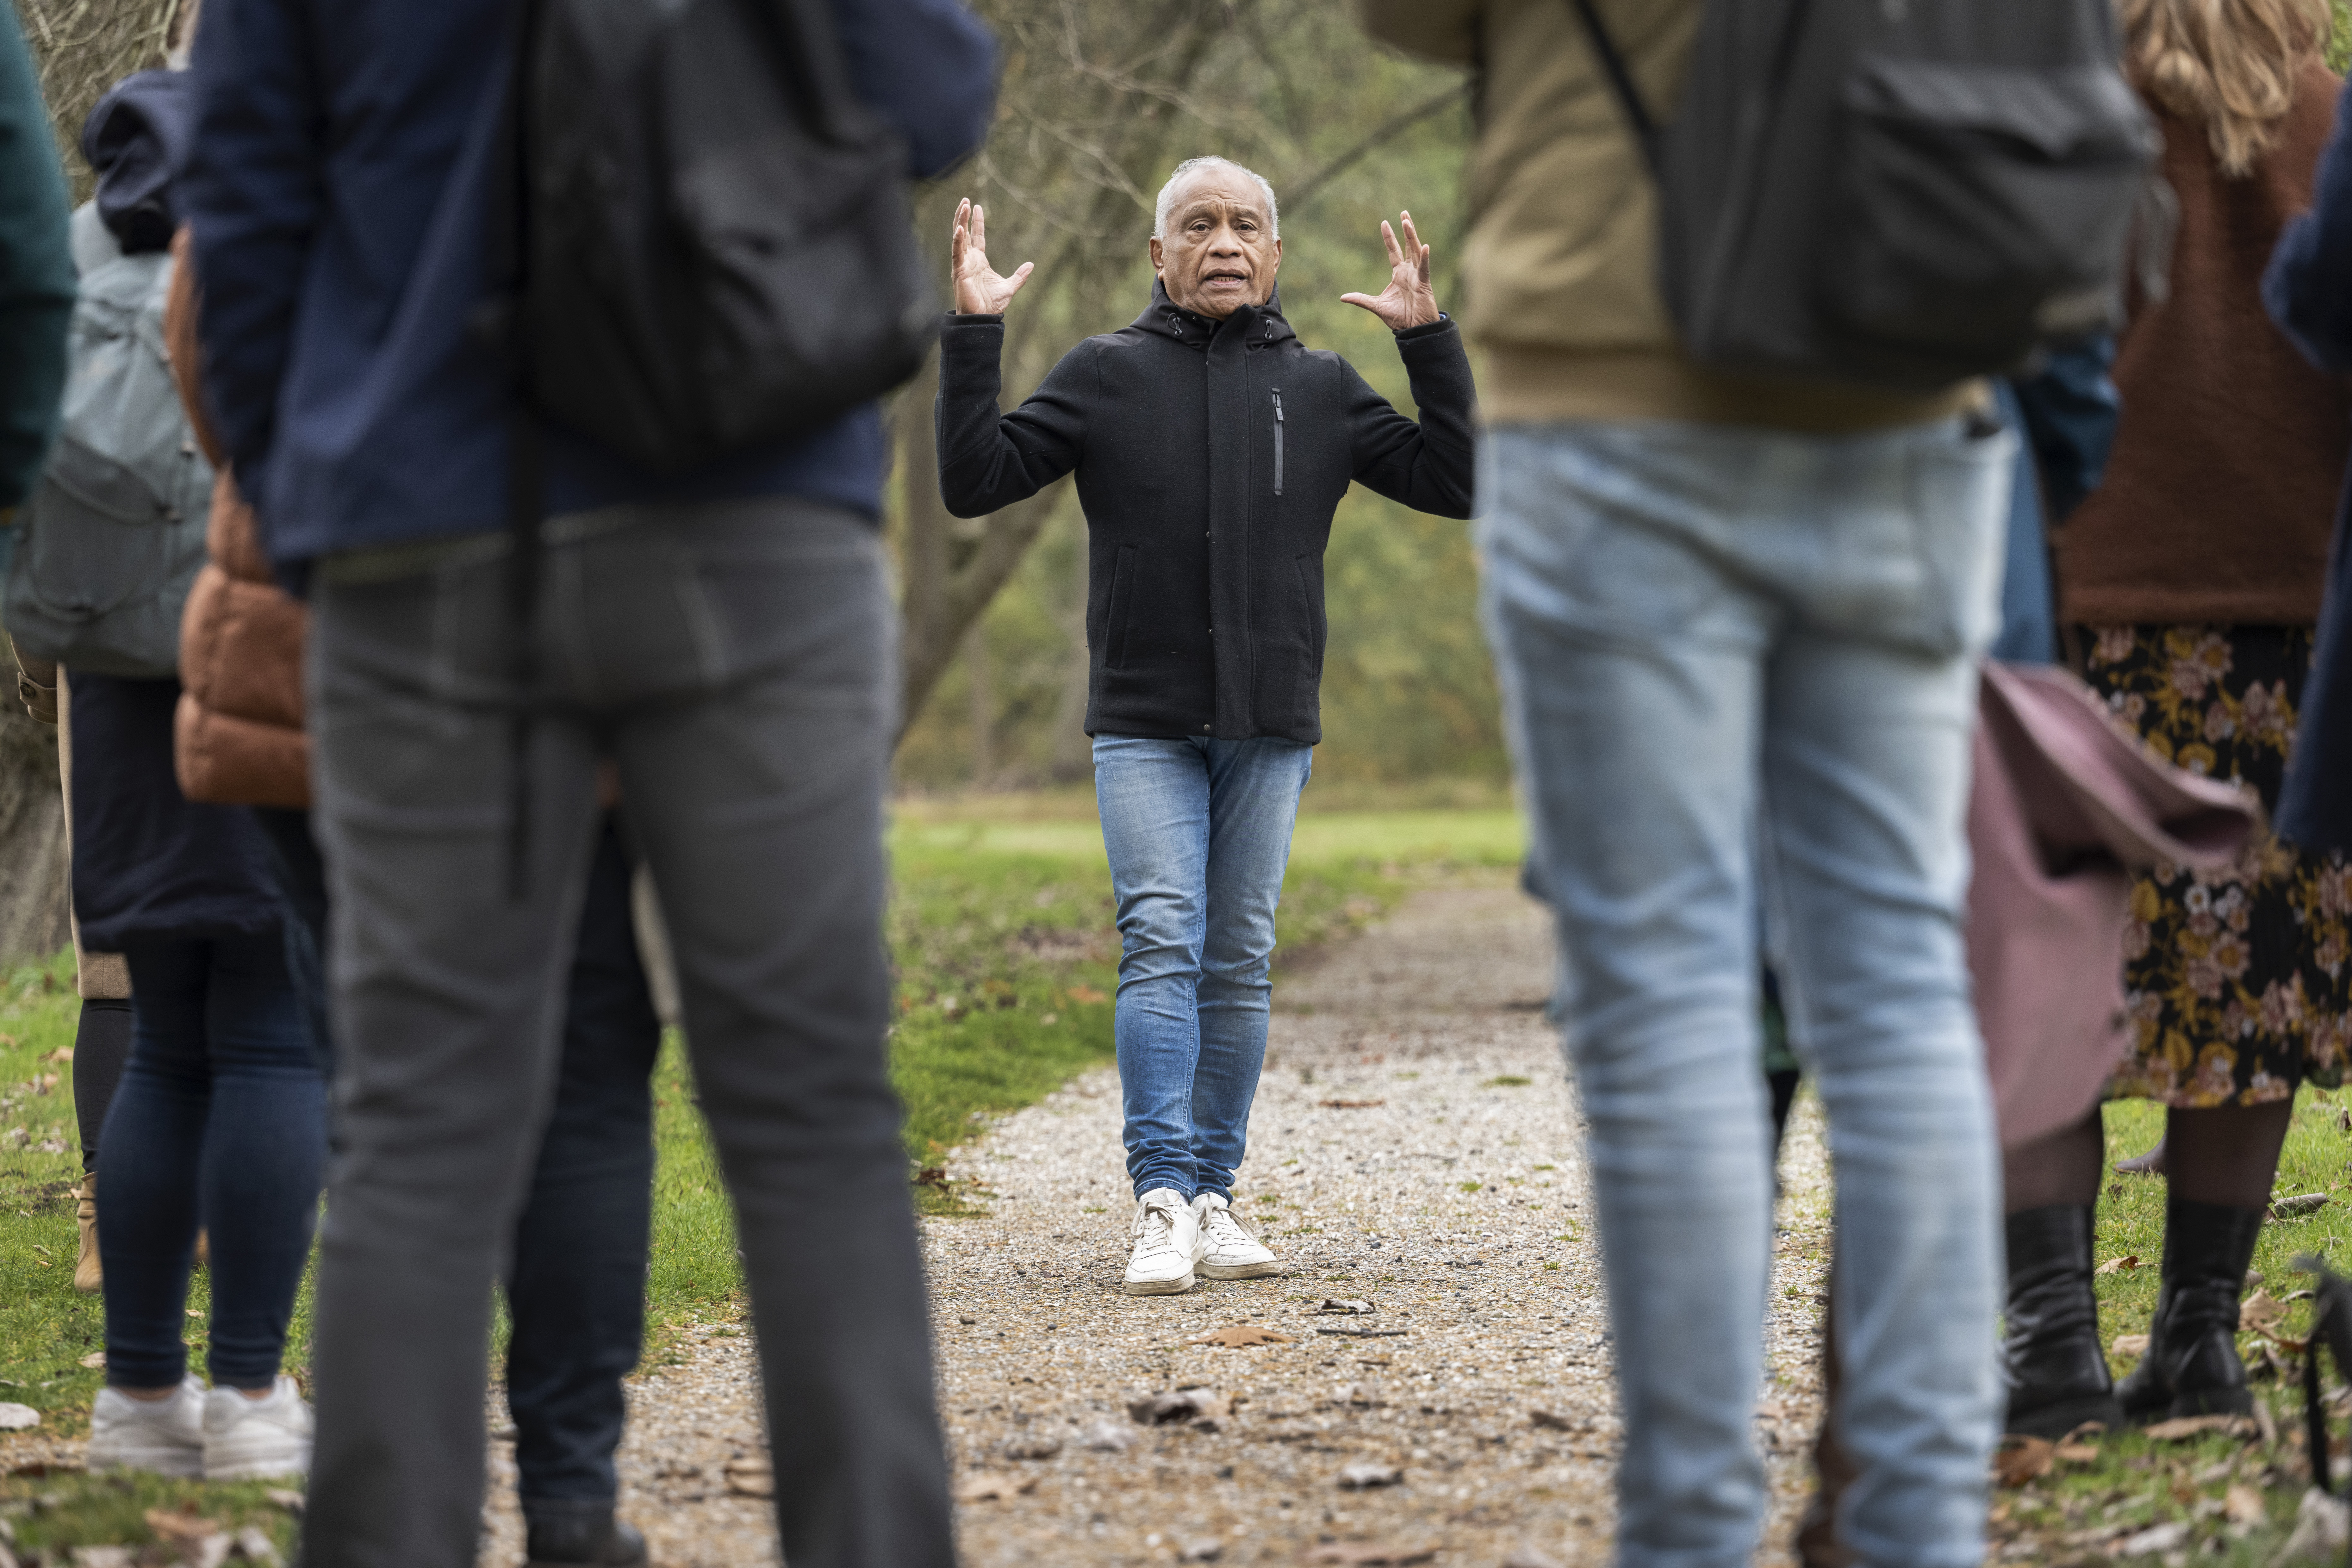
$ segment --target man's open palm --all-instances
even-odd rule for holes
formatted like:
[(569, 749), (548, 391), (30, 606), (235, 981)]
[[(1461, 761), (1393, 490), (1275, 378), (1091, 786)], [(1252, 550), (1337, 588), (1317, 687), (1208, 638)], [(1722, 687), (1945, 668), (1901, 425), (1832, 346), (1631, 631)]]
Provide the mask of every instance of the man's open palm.
[(1358, 305), (1381, 318), (1394, 331), (1435, 323), (1440, 318), (1431, 284), (1431, 248), (1420, 241), (1409, 212), (1399, 215), (1404, 238), (1402, 247), (1391, 226), (1384, 220), (1380, 227), (1393, 272), (1388, 287), (1378, 298), (1353, 292), (1341, 295), (1342, 301)]
[(959, 205), (953, 223), (950, 252), (955, 310), (961, 314), (1001, 314), (1034, 270), (1034, 263), (1023, 263), (1010, 278), (998, 275), (990, 266), (985, 251), (985, 210), (967, 198)]

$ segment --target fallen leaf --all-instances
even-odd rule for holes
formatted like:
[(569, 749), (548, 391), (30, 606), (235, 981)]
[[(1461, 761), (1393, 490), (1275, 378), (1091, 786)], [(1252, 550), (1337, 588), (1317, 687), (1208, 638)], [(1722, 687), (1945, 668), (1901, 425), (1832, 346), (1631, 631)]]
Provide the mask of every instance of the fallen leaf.
[(79, 1359), (79, 1364), (83, 1367), (91, 1369), (101, 1368), (106, 1364), (105, 1352), (98, 1351), (89, 1353)]
[(292, 1489), (268, 1489), (263, 1494), (265, 1500), (289, 1513), (299, 1514), (303, 1511), (305, 1503), (304, 1494)]
[(2156, 1555), (2170, 1552), (2187, 1543), (2190, 1535), (2189, 1527), (2185, 1523), (2176, 1521), (2158, 1525), (2124, 1537), (2113, 1543), (2109, 1550), (2113, 1555), (2127, 1558)]
[(759, 1498), (769, 1498), (774, 1496), (774, 1480), (771, 1460), (764, 1458), (745, 1457), (730, 1459), (723, 1468), (723, 1474), (730, 1491), (739, 1495)]
[(1326, 1299), (1316, 1310), (1322, 1314), (1360, 1314), (1372, 1312), (1375, 1309), (1369, 1300), (1350, 1299), (1342, 1300)]
[(2098, 1275), (2105, 1275), (2133, 1270), (2140, 1267), (2140, 1260), (2136, 1254), (2126, 1254), (2111, 1259), (2098, 1266), (2095, 1272)]
[(1098, 1004), (1108, 1000), (1106, 994), (1097, 989), (1084, 985), (1070, 986), (1067, 994), (1072, 1001), (1083, 1004)]
[(1294, 1337), (1254, 1325), (1237, 1324), (1223, 1327), (1184, 1342), (1232, 1348), (1295, 1342)]
[(2272, 1298), (2266, 1290), (2259, 1289), (2241, 1304), (2241, 1321), (2243, 1328), (2268, 1335), (2284, 1320), (2287, 1310), (2284, 1304)]
[(2018, 1488), (2047, 1473), (2051, 1467), (2055, 1447), (2050, 1440), (2031, 1436), (2011, 1436), (2004, 1438), (1992, 1461), (1995, 1478), (2004, 1487)]
[(30, 1429), (38, 1426), (41, 1420), (39, 1412), (23, 1404), (0, 1402), (0, 1431)]
[(1342, 1467), (1338, 1482), (1341, 1487), (1352, 1489), (1362, 1489), (1390, 1486), (1401, 1483), (1402, 1471), (1396, 1467), (1369, 1462), (1357, 1462)]
[[(45, 1061), (61, 1063), (70, 1063), (74, 1058), (75, 1051), (73, 1047), (68, 1046), (57, 1047), (41, 1058)], [(18, 1042), (10, 1037), (0, 1036), (0, 1044), (13, 1045)]]
[(2097, 1446), (2087, 1444), (2060, 1444), (2053, 1448), (2052, 1457), (2055, 1461), (2071, 1464), (2084, 1464), (2096, 1462), (2101, 1451)]
[(215, 1521), (192, 1512), (172, 1511), (158, 1508), (146, 1510), (144, 1519), (149, 1530), (167, 1542), (186, 1543), (198, 1542), (222, 1533), (222, 1527)]
[(1435, 1545), (1415, 1548), (1385, 1545), (1369, 1542), (1334, 1542), (1311, 1548), (1299, 1560), (1307, 1563), (1346, 1565), (1349, 1568), (1403, 1568), (1407, 1565), (1433, 1562), (1439, 1550)]
[(1177, 1559), (1178, 1563), (1215, 1562), (1222, 1558), (1225, 1544), (1215, 1537), (1203, 1537), (1182, 1543), (1178, 1549)]
[(1366, 1109), (1384, 1106), (1385, 1099), (1364, 1100), (1326, 1099), (1318, 1102), (1318, 1106), (1328, 1109)]
[(960, 1478), (951, 1487), (951, 1497), (959, 1503), (1007, 1500), (1032, 1490), (1041, 1479), (1035, 1474), (1019, 1475), (1002, 1472), (975, 1471)]
[(132, 1548), (121, 1546), (80, 1546), (73, 1549), (72, 1568), (136, 1568)]
[(2270, 1214), (2273, 1218), (2282, 1219), (2305, 1217), (2316, 1213), (2327, 1205), (2329, 1198), (2326, 1193), (2310, 1193), (2275, 1199), (2270, 1205)]
[(281, 1562), (278, 1552), (268, 1535), (256, 1526), (248, 1524), (238, 1531), (235, 1540), (236, 1548), (247, 1561), (257, 1563), (276, 1564)]
[(2258, 1525), (2267, 1522), (2267, 1510), (2263, 1493), (2253, 1487), (2241, 1483), (2230, 1486), (2223, 1500), (2224, 1516), (2231, 1523)]
[(184, 1309), (184, 1316), (194, 1319), (200, 1319), (205, 1315), (201, 1309)]
[(2254, 1429), (2254, 1424), (2246, 1417), (2230, 1415), (2208, 1415), (2177, 1418), (2153, 1424), (2141, 1429), (2141, 1435), (2153, 1441), (2179, 1441), (2210, 1432)]
[(1034, 1437), (1009, 1441), (1001, 1447), (1000, 1453), (1008, 1459), (1022, 1460), (1040, 1460), (1051, 1458), (1060, 1452), (1063, 1443), (1056, 1437)]
[(2146, 1334), (2121, 1334), (2115, 1337), (2111, 1344), (2111, 1352), (2117, 1357), (2138, 1357), (2145, 1355), (2149, 1344), (2149, 1336)]
[(1537, 1426), (1564, 1431), (1576, 1429), (1576, 1424), (1568, 1415), (1546, 1408), (1538, 1407), (1530, 1410), (1529, 1414), (1532, 1424)]
[(1315, 1330), (1316, 1334), (1328, 1336), (1366, 1338), (1381, 1337), (1404, 1337), (1410, 1333), (1409, 1330), (1390, 1330), (1359, 1329), (1324, 1327)]
[(1128, 1407), (1131, 1419), (1141, 1425), (1188, 1425), (1206, 1431), (1215, 1431), (1219, 1422), (1231, 1415), (1231, 1402), (1207, 1387), (1158, 1393), (1129, 1403)]

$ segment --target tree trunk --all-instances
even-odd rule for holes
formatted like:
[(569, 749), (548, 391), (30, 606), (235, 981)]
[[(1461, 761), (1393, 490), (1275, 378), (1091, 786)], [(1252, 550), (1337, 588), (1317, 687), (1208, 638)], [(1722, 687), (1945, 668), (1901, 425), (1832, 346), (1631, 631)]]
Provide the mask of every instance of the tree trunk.
[(68, 868), (55, 730), (33, 721), (17, 700), (13, 688), (14, 662), (0, 657), (12, 681), (0, 695), (0, 965), (48, 956), (68, 942)]
[(995, 771), (992, 745), (994, 716), (985, 617), (975, 619), (967, 638), (965, 659), (969, 689), (969, 719), (971, 733), (971, 786), (976, 789), (988, 789)]

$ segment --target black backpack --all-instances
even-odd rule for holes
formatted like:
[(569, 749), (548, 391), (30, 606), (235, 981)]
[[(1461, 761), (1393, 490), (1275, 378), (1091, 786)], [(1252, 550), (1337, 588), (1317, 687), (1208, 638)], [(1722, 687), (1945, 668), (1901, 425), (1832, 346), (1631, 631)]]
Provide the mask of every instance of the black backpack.
[(788, 440), (837, 418), (912, 376), (930, 347), (940, 318), (907, 209), (904, 144), (851, 93), (828, 0), (516, 0), (514, 49), (489, 217), (491, 292), (475, 324), (512, 380), (508, 487), (509, 628), (519, 704), (511, 717), (508, 881), (513, 898), (528, 887), (530, 730), (541, 696), (533, 646), (544, 504), (544, 422), (558, 423), (653, 469), (675, 470)]
[(1655, 126), (1591, 0), (1572, 0), (1660, 187), (1661, 285), (1685, 351), (1695, 361), (1726, 370), (1925, 393), (2019, 364), (2042, 342), (2102, 330), (2116, 322), (2136, 211), (2158, 192), (2140, 237), (2151, 247), (2169, 244), (2168, 192), (2148, 177), (2161, 138), (2120, 71), (2113, 0), (1707, 0), (1674, 123)]
[(520, 0), (522, 34), (509, 112), (509, 167), (499, 214), (512, 361), (527, 402), (544, 415), (649, 468), (675, 469), (794, 437), (888, 390), (918, 371), (940, 315), (908, 216), (904, 144), (851, 93), (828, 0)]

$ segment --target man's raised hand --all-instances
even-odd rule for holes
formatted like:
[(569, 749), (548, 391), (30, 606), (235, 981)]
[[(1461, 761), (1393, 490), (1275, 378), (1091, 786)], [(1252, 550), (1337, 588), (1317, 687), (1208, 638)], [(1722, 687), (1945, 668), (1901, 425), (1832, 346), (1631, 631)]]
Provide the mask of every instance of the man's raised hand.
[(1001, 314), (1034, 270), (1034, 263), (1023, 263), (1010, 278), (998, 275), (991, 268), (985, 251), (985, 210), (967, 198), (959, 205), (953, 223), (950, 250), (954, 308), (959, 314)]
[(1395, 332), (1436, 322), (1440, 318), (1431, 284), (1431, 247), (1421, 243), (1409, 212), (1399, 215), (1404, 237), (1402, 247), (1391, 226), (1384, 220), (1380, 227), (1393, 273), (1386, 289), (1377, 297), (1353, 292), (1341, 295), (1342, 301), (1360, 306), (1379, 317)]

